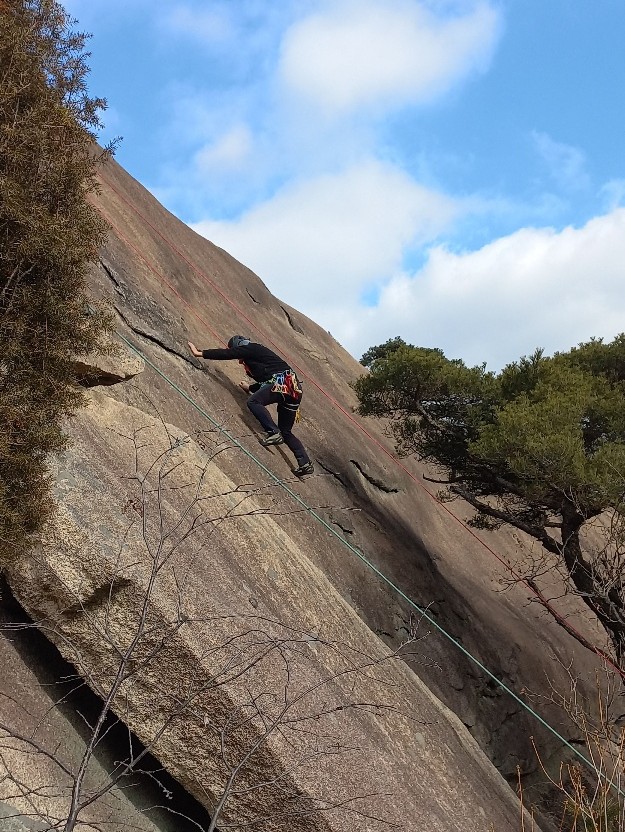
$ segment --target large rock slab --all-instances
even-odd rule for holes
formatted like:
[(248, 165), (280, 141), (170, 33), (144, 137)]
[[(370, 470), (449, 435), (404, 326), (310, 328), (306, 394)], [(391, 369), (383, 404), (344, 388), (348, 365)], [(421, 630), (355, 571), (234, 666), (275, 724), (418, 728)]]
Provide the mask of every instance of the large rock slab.
[(74, 367), (77, 379), (80, 384), (88, 387), (114, 384), (131, 379), (143, 371), (146, 363), (126, 346), (116, 341), (108, 344), (108, 350), (97, 354), (91, 353), (77, 357), (74, 363)]
[[(411, 459), (395, 465), (382, 424), (358, 419), (351, 382), (364, 370), (325, 330), (278, 301), (249, 269), (178, 221), (114, 162), (103, 169), (98, 205), (111, 224), (110, 238), (89, 278), (93, 296), (115, 310), (118, 333), (138, 346), (150, 365), (140, 375), (95, 373), (91, 383), (103, 383), (115, 406), (94, 395), (92, 408), (71, 426), (76, 445), (57, 467), (58, 525), (34, 560), (16, 565), (11, 581), (33, 613), (59, 623), (57, 642), (67, 631), (82, 648), (64, 650), (95, 690), (105, 691), (119, 644), (126, 645), (145, 589), (160, 530), (153, 511), (159, 504), (173, 521), (189, 505), (191, 488), (211, 458), (203, 486), (214, 485), (203, 504), (211, 522), (179, 544), (159, 576), (158, 602), (149, 607), (158, 631), (178, 626), (168, 664), (145, 668), (145, 676), (120, 694), (119, 709), (150, 737), (180, 666), (191, 680), (206, 678), (205, 653), (196, 648), (224, 637), (213, 616), (218, 608), (241, 623), (245, 614), (281, 622), (293, 620), (312, 637), (319, 620), (354, 650), (361, 642), (374, 652), (371, 632), (395, 650), (410, 631), (413, 608), (342, 544), (353, 543), (392, 581), (517, 693), (533, 691), (532, 705), (568, 739), (581, 741), (550, 698), (553, 690), (566, 695), (573, 672), (578, 690), (592, 701), (597, 662), (533, 601), (527, 587), (511, 583), (506, 563), (520, 570), (538, 554), (531, 541), (505, 530), (483, 536), (492, 553), (461, 525), (471, 514), (459, 503), (442, 507), (422, 475), (436, 474)], [(556, 774), (565, 755), (561, 742), (432, 627), (420, 627), (427, 637), (413, 644), (414, 656), (407, 658), (408, 705), (438, 724), (441, 700), (449, 706), (514, 788), (520, 771), (527, 800), (535, 799), (532, 780), (546, 782), (535, 753)], [(413, 822), (454, 829), (460, 807), (471, 806), (465, 828), (484, 829), (479, 808), (507, 829), (514, 814), (497, 777), (449, 714), (443, 730), (422, 730), (413, 722), (393, 732), (380, 716), (366, 715), (356, 746), (374, 750), (370, 774), (390, 771), (389, 791), (405, 802)], [(306, 385), (299, 433), (316, 461), (316, 475), (299, 484), (289, 475), (293, 460), (282, 449), (260, 450), (254, 438), (259, 428), (245, 409), (237, 363), (201, 363), (188, 356), (187, 338), (202, 347), (218, 346), (238, 331), (273, 347), (295, 364)], [(196, 774), (212, 753), (203, 732), (189, 724), (189, 735), (162, 735), (161, 751), (169, 766), (209, 804), (204, 779)], [(605, 648), (607, 639), (583, 603), (547, 574), (538, 576), (539, 586), (585, 637)], [(185, 483), (168, 474), (160, 490), (146, 474), (145, 438), (171, 458), (171, 436), (192, 438), (177, 450), (194, 460)], [(284, 770), (288, 756), (276, 743), (266, 742), (261, 760), (268, 771)], [(217, 714), (241, 707), (246, 695), (236, 687), (211, 702)], [(335, 533), (335, 537), (279, 486), (278, 479), (307, 501)], [(331, 650), (315, 664), (310, 640), (305, 650), (309, 679), (333, 660)], [(226, 428), (276, 479), (218, 433), (216, 424)], [(217, 794), (223, 770), (208, 766), (209, 794)], [(301, 767), (300, 778), (288, 781), (305, 793), (314, 780)], [(447, 805), (446, 788), (458, 780), (459, 798)], [(180, 621), (179, 584), (183, 582), (187, 622)], [(238, 518), (232, 488), (245, 500)], [(338, 772), (359, 770), (356, 759)], [(102, 407), (100, 426), (92, 413)], [(141, 528), (146, 508), (151, 521)], [(398, 790), (394, 778), (406, 778)]]
[[(54, 647), (36, 630), (11, 601), (5, 585), (0, 592), (0, 741), (0, 832), (42, 832), (51, 828), (63, 828), (70, 801), (72, 782), (66, 771), (77, 771), (89, 736), (87, 724), (94, 706), (85, 695), (79, 682), (70, 678), (71, 669), (65, 666)], [(135, 830), (139, 832), (180, 832), (179, 820), (165, 810), (151, 808), (164, 802), (153, 779), (136, 777), (129, 791), (114, 786), (101, 800), (85, 809), (77, 830)], [(100, 745), (88, 769), (85, 786), (87, 790), (95, 788), (106, 778), (119, 750), (110, 740), (111, 733)]]
[[(204, 449), (184, 431), (158, 418), (156, 413), (129, 406), (96, 389), (88, 408), (72, 421), (72, 445), (56, 466), (57, 520), (36, 553), (12, 565), (7, 575), (16, 595), (92, 687), (104, 698), (110, 689), (123, 656), (137, 638), (127, 666), (129, 676), (113, 702), (117, 713), (189, 792), (212, 811), (230, 774), (255, 743), (259, 748), (243, 765), (223, 815), (224, 820), (261, 824), (264, 832), (283, 830), (374, 830), (386, 828), (376, 817), (411, 830), (518, 830), (520, 815), (513, 794), (457, 718), (427, 688), (370, 630), (309, 557), (309, 541), (275, 521), (285, 508), (274, 497), (275, 485), (260, 477), (241, 488), (217, 464), (240, 451), (222, 438), (203, 439)], [(292, 722), (270, 732), (267, 726), (286, 702)], [(303, 805), (327, 809), (306, 815)]]

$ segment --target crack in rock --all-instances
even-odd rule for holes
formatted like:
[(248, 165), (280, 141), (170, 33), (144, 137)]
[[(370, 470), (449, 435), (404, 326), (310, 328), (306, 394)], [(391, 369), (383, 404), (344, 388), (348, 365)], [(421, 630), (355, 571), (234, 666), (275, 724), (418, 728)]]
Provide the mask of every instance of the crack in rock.
[(382, 481), (372, 476), (366, 472), (357, 460), (351, 459), (349, 460), (356, 468), (363, 477), (366, 480), (375, 487), (385, 493), (399, 493), (399, 488), (388, 486)]
[(117, 305), (114, 305), (114, 309), (131, 331), (143, 338), (155, 344), (167, 352), (181, 359), (196, 369), (200, 369), (204, 373), (204, 368), (194, 361), (174, 348), (167, 345), (154, 330), (139, 327), (131, 323), (130, 321)]
[(344, 480), (339, 473), (326, 466), (324, 463), (317, 458), (316, 462), (319, 466), (321, 468), (337, 480), (345, 489), (349, 486), (347, 484)]
[(99, 258), (99, 262), (104, 272), (112, 282), (116, 291), (121, 297), (125, 298), (127, 288), (125, 283), (118, 275), (114, 268), (108, 263), (101, 258)]
[(108, 608), (116, 599), (121, 594), (128, 588), (132, 588), (134, 584), (132, 580), (120, 576), (116, 576), (99, 587), (98, 587), (85, 599), (69, 607), (65, 612), (68, 617), (72, 617), (83, 614), (90, 611), (96, 611), (103, 608)]
[(287, 319), (289, 324), (293, 330), (301, 334), (305, 334), (302, 328), (294, 322), (293, 318), (284, 306), (280, 306), (285, 315)]
[(135, 377), (133, 375), (123, 376), (103, 370), (96, 369), (80, 362), (74, 362), (77, 383), (82, 387), (87, 389), (100, 386), (111, 386), (122, 383)]
[(256, 299), (247, 288), (246, 291), (251, 300), (256, 304), (261, 305), (260, 301), (256, 300)]
[(343, 533), (343, 534), (352, 536), (354, 535), (354, 531), (342, 525), (339, 521), (333, 520), (332, 521), (333, 525), (337, 526)]

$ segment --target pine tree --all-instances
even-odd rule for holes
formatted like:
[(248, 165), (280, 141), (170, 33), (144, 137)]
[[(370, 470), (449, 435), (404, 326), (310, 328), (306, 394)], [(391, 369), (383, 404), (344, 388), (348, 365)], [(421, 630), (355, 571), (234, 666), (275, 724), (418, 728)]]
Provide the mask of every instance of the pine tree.
[[(598, 338), (548, 359), (540, 350), (507, 366), (498, 374), (485, 371), (485, 365), (469, 368), (460, 360), (448, 360), (440, 350), (411, 347), (396, 339), (367, 352), (370, 371), (355, 383), (361, 414), (387, 418), (399, 452), (414, 455), (442, 470), (449, 495), (465, 499), (477, 511), (473, 523), (482, 528), (494, 528), (503, 524), (515, 527), (537, 540), (567, 577), (569, 584), (595, 613), (611, 639), (618, 661), (625, 659), (625, 334), (607, 344)], [(602, 518), (595, 531), (604, 532), (599, 545), (586, 549), (582, 544), (584, 529), (596, 518)]]
[(97, 348), (108, 321), (100, 311), (90, 310), (85, 289), (85, 272), (105, 238), (106, 226), (87, 197), (96, 189), (96, 169), (102, 153), (94, 142), (100, 125), (98, 114), (106, 102), (87, 95), (86, 35), (72, 31), (73, 22), (55, 0), (2, 0), (0, 15), (0, 348), (0, 561), (22, 552), (51, 510), (46, 462), (49, 454), (60, 451), (65, 441), (61, 425), (65, 417), (83, 403), (83, 395), (75, 382), (73, 357)]

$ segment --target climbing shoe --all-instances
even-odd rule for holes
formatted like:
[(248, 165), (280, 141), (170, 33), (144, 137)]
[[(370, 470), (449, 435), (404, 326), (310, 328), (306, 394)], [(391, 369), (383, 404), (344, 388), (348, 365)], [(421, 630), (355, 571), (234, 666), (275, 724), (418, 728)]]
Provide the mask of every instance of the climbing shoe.
[(299, 467), (293, 470), (293, 474), (298, 477), (302, 477), (306, 475), (314, 473), (314, 466), (312, 462), (308, 462), (299, 466)]
[(260, 444), (266, 447), (274, 445), (284, 444), (284, 440), (280, 432), (275, 432), (268, 435), (260, 440)]

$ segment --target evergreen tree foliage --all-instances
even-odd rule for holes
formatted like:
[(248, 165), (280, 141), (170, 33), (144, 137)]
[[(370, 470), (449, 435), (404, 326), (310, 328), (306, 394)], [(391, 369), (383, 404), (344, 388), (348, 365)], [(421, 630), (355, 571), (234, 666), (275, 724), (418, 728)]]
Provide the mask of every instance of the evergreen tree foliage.
[(84, 400), (74, 378), (73, 356), (96, 349), (108, 322), (102, 313), (88, 310), (84, 278), (87, 264), (94, 259), (105, 237), (106, 226), (86, 197), (96, 188), (95, 171), (101, 154), (94, 141), (104, 101), (87, 95), (85, 35), (72, 31), (73, 22), (55, 0), (2, 0), (0, 7), (0, 535), (0, 561), (23, 550), (50, 510), (45, 457), (63, 448), (62, 420)]
[(380, 359), (389, 357), (394, 352), (403, 347), (411, 347), (414, 345), (408, 345), (400, 336), (390, 339), (382, 345), (375, 346), (366, 351), (359, 362), (367, 367), (371, 367), (374, 362)]
[[(366, 353), (370, 371), (355, 382), (361, 414), (386, 418), (400, 454), (416, 456), (442, 470), (450, 495), (467, 500), (477, 511), (473, 524), (486, 529), (508, 523), (532, 536), (564, 566), (572, 587), (594, 611), (610, 636), (619, 662), (625, 652), (625, 551), (623, 529), (623, 500), (625, 493), (625, 334), (608, 344), (597, 338), (549, 359), (540, 350), (511, 364), (497, 374), (486, 371), (485, 366), (468, 367), (460, 360), (448, 360), (441, 351), (414, 347), (394, 339)], [(586, 523), (603, 514), (612, 522), (605, 543), (592, 552), (583, 550), (579, 537)]]

